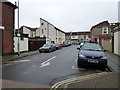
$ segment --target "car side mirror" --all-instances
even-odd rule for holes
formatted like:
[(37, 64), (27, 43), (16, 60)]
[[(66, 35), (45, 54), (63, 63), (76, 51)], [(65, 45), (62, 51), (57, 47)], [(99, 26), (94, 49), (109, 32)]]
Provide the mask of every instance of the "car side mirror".
[(77, 50), (80, 50), (80, 48), (77, 48)]
[(80, 49), (82, 46), (83, 45), (80, 45)]

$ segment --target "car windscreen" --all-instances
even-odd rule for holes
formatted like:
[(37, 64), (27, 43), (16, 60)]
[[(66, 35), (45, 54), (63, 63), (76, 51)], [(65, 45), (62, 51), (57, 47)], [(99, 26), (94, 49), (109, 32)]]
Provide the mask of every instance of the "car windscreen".
[(102, 51), (101, 47), (100, 46), (100, 45), (92, 43), (85, 43), (82, 47), (81, 49), (84, 50), (89, 50), (98, 51)]
[(43, 47), (50, 47), (52, 45), (50, 44), (44, 44)]
[(55, 44), (54, 45), (58, 46), (56, 45), (60, 45), (57, 43)]

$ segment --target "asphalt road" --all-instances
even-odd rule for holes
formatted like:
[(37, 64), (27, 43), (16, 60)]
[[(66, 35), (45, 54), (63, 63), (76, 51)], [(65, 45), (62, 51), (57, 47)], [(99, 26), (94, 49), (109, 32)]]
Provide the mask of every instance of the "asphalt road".
[(83, 68), (78, 69), (76, 63), (77, 59), (78, 51), (76, 48), (78, 47), (78, 45), (74, 45), (72, 46), (66, 47), (60, 50), (54, 51), (55, 52), (45, 53), (37, 54), (29, 56), (13, 61), (11, 61), (3, 65), (2, 70), (2, 78), (6, 80), (10, 80), (24, 82), (34, 83), (39, 84), (52, 85), (56, 83), (57, 82), (67, 79), (80, 76), (87, 75), (89, 74), (101, 72), (101, 70), (94, 69), (90, 68), (85, 69)]

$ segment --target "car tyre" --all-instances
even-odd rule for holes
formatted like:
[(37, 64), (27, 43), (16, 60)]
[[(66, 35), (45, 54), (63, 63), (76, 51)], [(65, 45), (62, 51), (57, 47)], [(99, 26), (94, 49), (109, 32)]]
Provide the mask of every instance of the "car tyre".
[(49, 49), (48, 52), (51, 52), (51, 49)]
[(83, 68), (83, 67), (78, 60), (77, 64), (78, 68)]
[(106, 71), (106, 67), (104, 67), (100, 70), (105, 71)]
[(40, 53), (41, 53), (40, 49), (39, 52)]

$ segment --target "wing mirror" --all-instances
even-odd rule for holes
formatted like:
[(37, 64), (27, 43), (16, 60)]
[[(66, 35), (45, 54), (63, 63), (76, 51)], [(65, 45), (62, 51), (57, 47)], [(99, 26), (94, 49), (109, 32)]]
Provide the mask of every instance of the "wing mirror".
[(80, 45), (80, 49), (82, 46), (83, 45)]
[(77, 50), (80, 50), (80, 48), (77, 48)]

